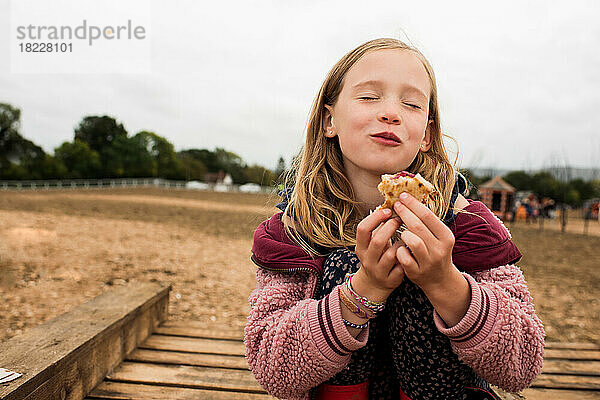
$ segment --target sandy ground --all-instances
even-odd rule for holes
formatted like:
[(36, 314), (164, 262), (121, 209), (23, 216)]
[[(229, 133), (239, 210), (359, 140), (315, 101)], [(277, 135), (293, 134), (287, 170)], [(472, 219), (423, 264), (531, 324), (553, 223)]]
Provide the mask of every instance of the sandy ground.
[[(567, 221), (565, 228), (565, 232), (569, 233), (596, 236), (600, 236), (600, 221), (596, 220), (590, 220), (584, 221), (583, 219), (570, 217)], [(509, 229), (513, 227), (522, 227), (542, 231), (546, 230), (555, 231), (561, 231), (562, 227), (560, 219), (538, 219), (538, 221), (529, 223), (522, 221), (516, 221), (508, 225)]]
[[(133, 281), (157, 281), (173, 283), (169, 309), (171, 319), (198, 320), (210, 325), (244, 326), (248, 310), (247, 297), (255, 284), (255, 266), (249, 259), (253, 232), (259, 222), (272, 215), (277, 198), (260, 195), (141, 188), (67, 191), (0, 192), (0, 296), (0, 340), (5, 340), (60, 314), (113, 287)], [(546, 328), (549, 341), (589, 341), (600, 343), (600, 237), (560, 233), (549, 229), (539, 232), (538, 226), (514, 225), (511, 229), (516, 243), (525, 256), (519, 265), (523, 269), (536, 305), (536, 309)]]

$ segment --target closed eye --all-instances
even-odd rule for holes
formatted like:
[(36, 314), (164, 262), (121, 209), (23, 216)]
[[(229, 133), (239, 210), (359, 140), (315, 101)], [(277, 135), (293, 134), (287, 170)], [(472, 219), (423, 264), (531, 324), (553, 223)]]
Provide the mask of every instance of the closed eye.
[(405, 104), (413, 108), (417, 109), (421, 109), (421, 107), (417, 105), (406, 103)]
[(358, 99), (376, 100), (375, 99), (377, 98), (369, 97), (361, 97)]

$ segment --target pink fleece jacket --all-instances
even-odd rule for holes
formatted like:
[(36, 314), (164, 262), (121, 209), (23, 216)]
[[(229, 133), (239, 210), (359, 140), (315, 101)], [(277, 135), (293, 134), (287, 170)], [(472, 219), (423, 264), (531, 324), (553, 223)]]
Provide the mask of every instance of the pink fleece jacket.
[[(286, 399), (311, 399), (311, 390), (341, 371), (350, 362), (350, 354), (368, 343), (369, 328), (365, 328), (355, 339), (348, 331), (342, 320), (339, 297), (339, 285), (320, 301), (313, 298), (319, 276), (308, 271), (284, 272), (257, 268), (257, 288), (248, 296), (251, 308), (244, 339), (248, 364), (256, 379), (271, 395)], [(438, 330), (450, 338), (453, 351), (483, 379), (506, 390), (516, 392), (530, 385), (542, 369), (545, 334), (542, 323), (535, 313), (533, 302), (520, 267), (510, 264), (471, 274), (463, 272), (471, 288), (471, 303), (465, 316), (454, 327), (448, 327), (434, 310), (434, 321)]]

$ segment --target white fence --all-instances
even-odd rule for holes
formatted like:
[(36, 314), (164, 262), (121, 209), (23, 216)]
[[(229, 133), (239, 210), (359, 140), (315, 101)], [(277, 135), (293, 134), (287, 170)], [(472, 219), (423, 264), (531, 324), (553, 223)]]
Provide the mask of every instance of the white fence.
[(210, 183), (202, 184), (201, 188), (195, 187), (191, 187), (187, 181), (168, 180), (160, 178), (121, 178), (119, 179), (77, 179), (55, 180), (26, 180), (20, 181), (14, 180), (0, 181), (0, 190), (35, 190), (78, 189), (114, 188), (127, 187), (154, 187), (184, 189), (188, 188), (192, 189), (225, 192), (244, 192), (273, 193), (277, 188), (263, 186), (249, 190), (245, 190), (243, 185), (232, 184), (230, 185)]

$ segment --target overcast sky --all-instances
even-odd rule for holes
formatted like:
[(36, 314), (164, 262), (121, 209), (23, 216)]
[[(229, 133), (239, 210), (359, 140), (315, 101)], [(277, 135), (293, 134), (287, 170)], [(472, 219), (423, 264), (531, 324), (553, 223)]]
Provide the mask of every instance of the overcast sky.
[(177, 149), (222, 147), (238, 154), (248, 163), (274, 168), (280, 154), (288, 162), (304, 142), (304, 131), (310, 107), (329, 69), (348, 51), (366, 41), (380, 37), (395, 37), (412, 43), (426, 55), (436, 72), (443, 130), (458, 140), (462, 167), (474, 166), (513, 169), (533, 169), (564, 162), (581, 167), (600, 167), (600, 1), (535, 1), (471, 2), (363, 1), (186, 1), (151, 1), (152, 21), (146, 34), (152, 49), (151, 74), (12, 74), (8, 61), (10, 9), (8, 0), (0, 0), (0, 100), (22, 109), (21, 134), (51, 153), (64, 141), (73, 141), (73, 129), (85, 115), (113, 115), (131, 135), (147, 129), (167, 138)]

